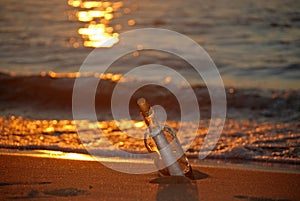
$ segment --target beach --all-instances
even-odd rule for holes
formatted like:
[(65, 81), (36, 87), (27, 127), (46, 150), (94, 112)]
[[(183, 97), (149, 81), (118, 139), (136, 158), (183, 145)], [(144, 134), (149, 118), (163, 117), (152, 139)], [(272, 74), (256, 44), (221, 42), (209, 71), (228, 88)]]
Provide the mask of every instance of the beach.
[(300, 199), (299, 189), (300, 175), (295, 173), (242, 169), (200, 166), (194, 167), (194, 173), (197, 180), (191, 181), (186, 179), (171, 177), (158, 177), (157, 173), (138, 175), (121, 173), (110, 169), (97, 162), (39, 158), (23, 156), (13, 156), (1, 155), (1, 180), (0, 193), (1, 200), (150, 200), (201, 200), (210, 201), (221, 200), (228, 201), (232, 200), (239, 201), (247, 200), (256, 201), (296, 201)]

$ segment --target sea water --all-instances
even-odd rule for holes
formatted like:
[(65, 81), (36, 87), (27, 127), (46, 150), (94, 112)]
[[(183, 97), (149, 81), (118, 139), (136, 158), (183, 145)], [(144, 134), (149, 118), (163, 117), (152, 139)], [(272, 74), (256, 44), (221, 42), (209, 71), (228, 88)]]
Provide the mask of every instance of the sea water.
[[(166, 2), (148, 0), (142, 1), (133, 0), (117, 1), (108, 1), (102, 4), (103, 9), (112, 8), (103, 22), (95, 18), (87, 19), (83, 12), (90, 11), (94, 9), (91, 5), (85, 4), (80, 7), (77, 3), (87, 1), (63, 0), (44, 1), (40, 0), (27, 0), (23, 1), (9, 0), (2, 0), (1, 5), (0, 37), (1, 43), (0, 72), (32, 75), (50, 71), (59, 72), (76, 72), (88, 54), (92, 51), (93, 43), (87, 43), (86, 36), (80, 34), (83, 28), (88, 28), (91, 22), (105, 26), (105, 31), (109, 35), (118, 34), (140, 28), (160, 28), (169, 29), (188, 36), (204, 48), (212, 58), (219, 70), (226, 85), (237, 87), (251, 87), (279, 89), (299, 89), (299, 44), (300, 26), (299, 1), (295, 0), (256, 1), (232, 1), (222, 0), (206, 1), (198, 0), (184, 1), (174, 0)], [(146, 63), (152, 63), (156, 60), (170, 60), (165, 65), (172, 66), (180, 72), (186, 71), (174, 58), (166, 56), (161, 57), (145, 57)], [(125, 64), (114, 71), (124, 72)], [(186, 76), (192, 77), (193, 73), (186, 73)]]

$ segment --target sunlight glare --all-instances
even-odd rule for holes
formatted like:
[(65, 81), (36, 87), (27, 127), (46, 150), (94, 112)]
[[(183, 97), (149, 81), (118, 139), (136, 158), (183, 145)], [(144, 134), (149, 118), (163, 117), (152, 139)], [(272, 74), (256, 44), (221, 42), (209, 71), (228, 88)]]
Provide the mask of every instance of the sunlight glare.
[[(83, 45), (86, 47), (98, 48), (103, 47), (111, 47), (115, 44), (119, 42), (119, 34), (112, 31), (118, 30), (122, 27), (118, 27), (118, 29), (112, 28), (114, 27), (108, 26), (114, 18), (114, 13), (120, 9), (123, 5), (123, 2), (97, 1), (70, 0), (67, 2), (71, 6), (78, 8), (76, 12), (76, 16), (78, 21), (88, 23), (83, 27), (78, 29), (78, 33), (80, 34), (83, 39)], [(74, 41), (73, 45), (74, 47)]]

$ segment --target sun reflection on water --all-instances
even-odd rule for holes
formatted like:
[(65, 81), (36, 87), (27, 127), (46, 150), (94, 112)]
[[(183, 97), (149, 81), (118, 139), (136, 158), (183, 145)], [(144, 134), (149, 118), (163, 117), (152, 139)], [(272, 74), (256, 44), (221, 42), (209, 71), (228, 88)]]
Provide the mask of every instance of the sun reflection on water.
[[(114, 27), (111, 26), (111, 22), (123, 6), (123, 2), (121, 1), (116, 2), (104, 1), (95, 1), (73, 0), (69, 0), (68, 4), (76, 9), (76, 20), (82, 22), (86, 23), (84, 27), (78, 29), (78, 32), (84, 40), (83, 45), (86, 47), (100, 48), (101, 47), (111, 47), (119, 41), (119, 34), (114, 31), (120, 29), (121, 25), (117, 25)], [(73, 47), (78, 47), (78, 44), (73, 43)], [(134, 25), (134, 22), (131, 22), (131, 25)]]

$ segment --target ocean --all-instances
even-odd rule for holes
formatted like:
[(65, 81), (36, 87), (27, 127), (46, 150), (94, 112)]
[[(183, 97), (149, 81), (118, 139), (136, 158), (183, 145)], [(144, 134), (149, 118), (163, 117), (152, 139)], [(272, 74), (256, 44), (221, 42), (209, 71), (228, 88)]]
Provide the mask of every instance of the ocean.
[[(224, 81), (227, 86), (281, 89), (299, 89), (299, 42), (300, 28), (299, 11), (300, 3), (296, 0), (283, 1), (279, 0), (269, 1), (228, 1), (218, 0), (210, 1), (192, 0), (185, 2), (174, 0), (169, 2), (153, 1), (147, 0), (142, 2), (135, 0), (127, 0), (114, 7), (115, 11), (109, 22), (103, 22), (108, 27), (113, 28), (112, 32), (118, 34), (131, 30), (142, 28), (161, 28), (173, 30), (189, 37), (202, 46), (212, 58), (219, 70)], [(28, 0), (20, 2), (13, 0), (3, 0), (1, 4), (1, 59), (0, 72), (31, 75), (49, 71), (60, 72), (76, 72), (92, 49), (84, 47), (85, 39), (78, 33), (79, 29), (87, 26), (93, 19), (79, 19), (77, 11), (88, 11), (94, 9), (73, 7), (72, 1), (65, 1), (55, 0), (47, 2), (40, 0)]]
[[(300, 36), (300, 3), (296, 0), (251, 1), (225, 0), (204, 1), (200, 0), (181, 1), (177, 0), (166, 1), (148, 0), (101, 1), (59, 0), (46, 1), (42, 0), (2, 0), (0, 15), (0, 126), (1, 135), (0, 147), (4, 149), (20, 150), (49, 150), (84, 153), (81, 142), (92, 150), (100, 150), (100, 155), (107, 157), (113, 155), (115, 146), (101, 145), (101, 139), (96, 136), (86, 141), (78, 138), (72, 114), (72, 95), (75, 79), (87, 80), (100, 78), (105, 90), (97, 89), (95, 97), (98, 123), (87, 119), (81, 119), (87, 133), (105, 123), (105, 130), (111, 134), (113, 143), (116, 147), (135, 152), (145, 152), (142, 143), (123, 136), (116, 130), (107, 128), (113, 128), (111, 105), (112, 93), (119, 80), (131, 87), (142, 80), (131, 79), (121, 80), (122, 76), (137, 66), (152, 64), (159, 64), (167, 66), (179, 73), (189, 82), (198, 100), (201, 113), (200, 125), (195, 142), (187, 150), (188, 157), (197, 158), (211, 117), (211, 104), (209, 92), (204, 83), (185, 61), (168, 53), (154, 50), (144, 50), (140, 47), (135, 51), (118, 59), (102, 74), (91, 72), (78, 73), (88, 55), (94, 50), (108, 51), (122, 42), (122, 34), (136, 29), (155, 28), (172, 30), (190, 38), (204, 49), (214, 63), (224, 83), (227, 103), (227, 111), (224, 130), (218, 143), (208, 158), (222, 160), (256, 161), (264, 163), (274, 163), (299, 165), (300, 159), (300, 124), (300, 81)], [(134, 93), (129, 105), (131, 116), (135, 123), (142, 120), (134, 101), (139, 96), (145, 96), (154, 104), (162, 105), (168, 113), (167, 121), (177, 129), (180, 123), (179, 104), (175, 97), (161, 87), (173, 83), (182, 95), (186, 89), (166, 75), (159, 86), (151, 86)], [(147, 79), (156, 81), (161, 78), (159, 73), (147, 73)], [(98, 68), (105, 68), (106, 60), (98, 60)], [(183, 123), (188, 134), (190, 125)], [(103, 45), (102, 41), (108, 39), (112, 42)], [(137, 40), (144, 36), (136, 35)], [(160, 45), (153, 40), (154, 45)]]

